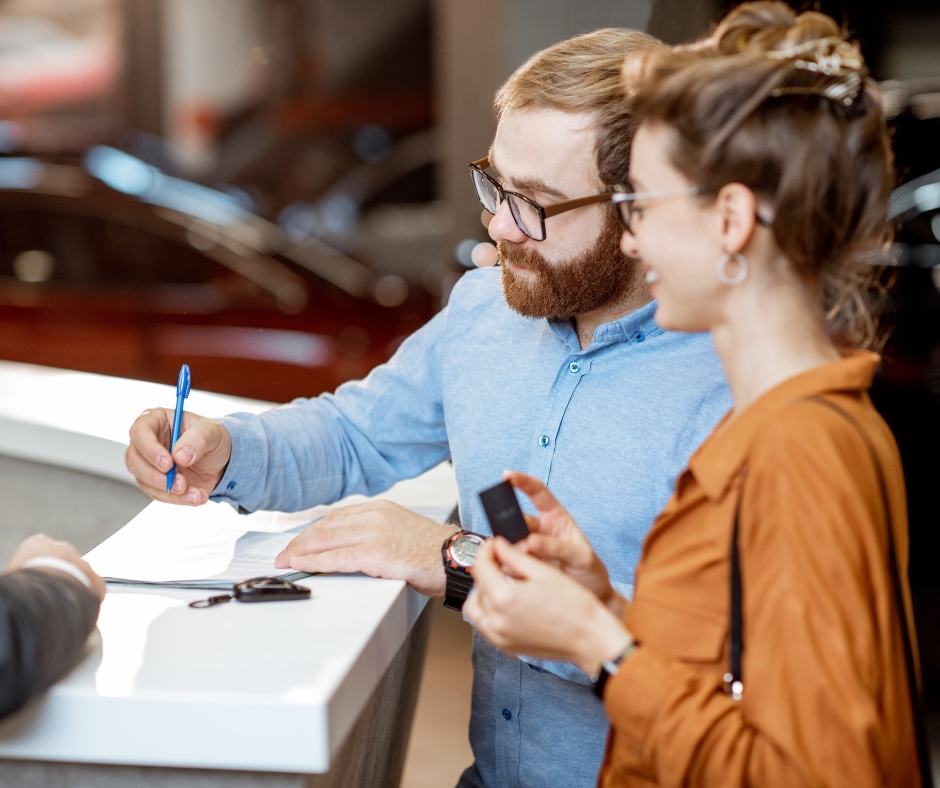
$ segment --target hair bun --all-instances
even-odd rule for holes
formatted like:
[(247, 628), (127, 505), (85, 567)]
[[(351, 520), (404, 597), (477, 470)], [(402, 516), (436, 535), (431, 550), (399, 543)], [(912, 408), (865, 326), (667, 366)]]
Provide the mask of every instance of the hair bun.
[(832, 18), (819, 12), (807, 12), (797, 15), (789, 5), (776, 0), (772, 2), (748, 2), (737, 7), (722, 21), (711, 36), (712, 44), (723, 54), (765, 54), (772, 51), (786, 50), (813, 40), (834, 37), (844, 39), (844, 34)]

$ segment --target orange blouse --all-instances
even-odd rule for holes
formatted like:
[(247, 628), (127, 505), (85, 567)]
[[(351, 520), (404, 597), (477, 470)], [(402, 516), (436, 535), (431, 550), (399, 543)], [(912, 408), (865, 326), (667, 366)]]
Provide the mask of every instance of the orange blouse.
[[(806, 396), (825, 396), (860, 422), (875, 446), (886, 477), (906, 616), (914, 636), (907, 576), (908, 537), (904, 481), (895, 440), (866, 395), (879, 360), (873, 353), (857, 352), (783, 382), (730, 421), (728, 416), (689, 461), (673, 496), (648, 535), (636, 574), (635, 593), (623, 620), (640, 645), (606, 684), (604, 701), (612, 726), (599, 786), (621, 786), (916, 786), (920, 784), (901, 628), (889, 572), (886, 520), (876, 472), (864, 440), (844, 417)], [(740, 554), (743, 597), (743, 699), (735, 702), (723, 691), (723, 676), (729, 668), (729, 564), (732, 527), (740, 503)]]

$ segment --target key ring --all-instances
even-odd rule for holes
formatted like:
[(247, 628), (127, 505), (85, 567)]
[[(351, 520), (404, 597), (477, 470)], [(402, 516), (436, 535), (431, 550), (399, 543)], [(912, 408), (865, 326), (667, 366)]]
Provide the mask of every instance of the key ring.
[(234, 598), (232, 595), (227, 594), (223, 595), (213, 596), (207, 599), (192, 601), (194, 602), (189, 603), (189, 607), (199, 609), (207, 608), (227, 603)]

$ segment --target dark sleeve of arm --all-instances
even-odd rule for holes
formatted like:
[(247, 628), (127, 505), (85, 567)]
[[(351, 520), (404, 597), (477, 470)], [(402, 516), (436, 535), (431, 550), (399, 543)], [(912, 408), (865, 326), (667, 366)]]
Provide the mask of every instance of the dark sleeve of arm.
[(100, 603), (97, 596), (77, 580), (61, 572), (27, 569), (0, 576), (0, 717), (16, 710), (32, 697), (49, 687), (70, 666), (96, 623)]

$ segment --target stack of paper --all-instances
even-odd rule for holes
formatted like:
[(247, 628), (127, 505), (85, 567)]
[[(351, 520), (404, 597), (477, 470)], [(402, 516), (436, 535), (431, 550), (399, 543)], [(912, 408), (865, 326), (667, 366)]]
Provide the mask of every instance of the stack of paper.
[[(221, 512), (212, 509), (232, 509), (224, 504), (208, 504), (199, 510), (190, 510), (154, 502), (126, 526), (89, 553), (86, 558), (93, 568), (109, 582), (124, 584), (154, 584), (196, 588), (228, 588), (241, 581), (260, 576), (277, 577), (289, 575), (304, 576), (290, 569), (280, 570), (274, 567), (274, 558), (304, 526), (277, 533), (245, 529), (244, 517), (241, 529), (221, 528), (211, 524)], [(191, 516), (193, 511), (204, 513), (206, 522), (198, 522), (200, 518)]]
[[(134, 585), (160, 585), (185, 588), (230, 589), (235, 583), (260, 576), (299, 579), (307, 574), (289, 569), (281, 570), (274, 567), (275, 557), (298, 533), (336, 508), (368, 500), (356, 495), (331, 506), (320, 506), (297, 513), (260, 512), (241, 516), (228, 504), (209, 503), (195, 509), (154, 502), (123, 528), (85, 556), (95, 571), (111, 583)], [(440, 466), (421, 477), (398, 485), (381, 497), (394, 500), (427, 517), (442, 523), (457, 501), (451, 466)]]

